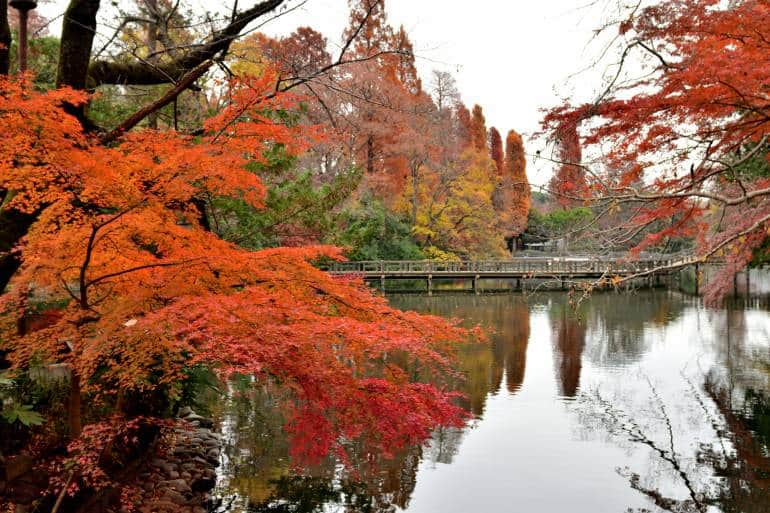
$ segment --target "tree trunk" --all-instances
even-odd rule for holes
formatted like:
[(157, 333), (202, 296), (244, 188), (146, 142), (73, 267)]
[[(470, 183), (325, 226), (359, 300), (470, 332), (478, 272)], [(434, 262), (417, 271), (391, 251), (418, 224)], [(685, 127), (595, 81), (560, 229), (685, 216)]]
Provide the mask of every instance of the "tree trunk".
[[(238, 13), (227, 26), (215, 33), (208, 41), (203, 43), (195, 49), (170, 62), (164, 63), (154, 66), (146, 62), (118, 62), (107, 60), (100, 60), (92, 62), (88, 73), (90, 85), (110, 84), (151, 85), (173, 83), (190, 70), (207, 60), (226, 55), (232, 42), (238, 38), (246, 27), (259, 18), (274, 11), (287, 0), (263, 0), (250, 8)], [(87, 2), (90, 0), (79, 0), (79, 2)]]
[[(156, 53), (158, 45), (159, 26), (160, 20), (158, 7), (156, 0), (146, 0), (146, 4), (152, 15), (153, 23), (148, 24), (146, 27), (147, 34), (146, 41), (149, 53), (148, 62), (154, 66), (158, 63), (159, 57)], [(159, 125), (158, 121), (159, 117), (158, 112), (154, 111), (147, 116), (148, 128), (158, 131)], [(149, 94), (153, 95), (158, 92), (154, 90)]]
[(0, 0), (0, 75), (5, 75), (9, 74), (10, 66), (10, 49), (12, 41), (12, 37), (8, 19), (8, 9), (7, 0)]
[(59, 62), (56, 83), (57, 87), (68, 86), (80, 90), (85, 89), (87, 76), (91, 55), (93, 41), (96, 29), (96, 18), (99, 8), (100, 0), (71, 0), (63, 18)]
[(366, 142), (367, 148), (366, 158), (367, 166), (366, 164), (367, 173), (371, 175), (374, 173), (374, 137), (371, 135), (369, 135)]
[(413, 165), (412, 170), (412, 225), (417, 226), (418, 200), (418, 167)]
[(0, 209), (0, 295), (2, 293), (12, 277), (18, 269), (21, 263), (19, 256), (12, 251), (21, 238), (26, 235), (27, 231), (37, 217), (37, 214), (25, 214), (5, 209)]
[(75, 438), (79, 437), (82, 431), (81, 408), (81, 398), (80, 377), (76, 370), (73, 367), (72, 372), (69, 401), (68, 404), (68, 417), (69, 433), (71, 438)]

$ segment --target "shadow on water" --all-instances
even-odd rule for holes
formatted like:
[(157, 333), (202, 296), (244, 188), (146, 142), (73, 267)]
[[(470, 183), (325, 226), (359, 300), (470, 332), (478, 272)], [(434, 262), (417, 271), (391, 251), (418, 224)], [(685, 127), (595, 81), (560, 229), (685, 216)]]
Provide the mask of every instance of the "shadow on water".
[(224, 498), (219, 512), (448, 512), (573, 511), (612, 512), (770, 512), (770, 317), (767, 299), (735, 300), (718, 309), (704, 308), (697, 299), (665, 291), (648, 291), (630, 295), (596, 294), (575, 312), (564, 294), (494, 295), (393, 296), (390, 301), (397, 307), (457, 318), (490, 328), (489, 344), (470, 344), (459, 351), (458, 366), (464, 373), (462, 405), (475, 417), (467, 429), (439, 429), (426, 444), (405, 449), (389, 457), (352, 445), (346, 466), (332, 456), (311, 468), (294, 469), (282, 430), (281, 390), (269, 388), (233, 390), (216, 409), (227, 444), (217, 492)]

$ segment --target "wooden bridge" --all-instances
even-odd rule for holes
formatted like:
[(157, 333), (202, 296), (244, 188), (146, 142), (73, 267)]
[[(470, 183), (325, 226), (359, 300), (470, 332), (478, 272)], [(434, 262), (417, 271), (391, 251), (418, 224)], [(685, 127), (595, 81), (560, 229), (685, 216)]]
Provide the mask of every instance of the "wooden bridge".
[(426, 282), (426, 291), (432, 293), (434, 280), (471, 280), (473, 292), (479, 292), (479, 279), (516, 279), (516, 288), (521, 288), (525, 280), (551, 280), (561, 283), (561, 287), (565, 288), (566, 282), (576, 280), (597, 280), (603, 278), (640, 276), (649, 279), (651, 284), (662, 276), (670, 274), (672, 269), (698, 264), (693, 257), (672, 256), (665, 258), (655, 257), (628, 259), (600, 256), (588, 257), (551, 256), (547, 257), (522, 257), (509, 260), (471, 261), (363, 261), (337, 262), (325, 267), (330, 274), (360, 276), (368, 282), (379, 282), (383, 291), (387, 280), (418, 280)]

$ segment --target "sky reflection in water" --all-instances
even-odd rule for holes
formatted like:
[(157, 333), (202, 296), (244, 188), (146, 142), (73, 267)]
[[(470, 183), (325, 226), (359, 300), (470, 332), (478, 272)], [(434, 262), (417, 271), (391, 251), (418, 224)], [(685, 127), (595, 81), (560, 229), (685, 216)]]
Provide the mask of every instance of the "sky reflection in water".
[(467, 374), (464, 405), (476, 418), (465, 430), (449, 429), (437, 432), (427, 446), (407, 448), (390, 461), (377, 455), (371, 463), (363, 453), (353, 475), (331, 459), (299, 476), (291, 472), (281, 431), (281, 413), (270, 406), (280, 399), (273, 390), (229, 401), (219, 412), (233, 445), (227, 449), (219, 490), (234, 511), (469, 513), (536, 512), (763, 512), (770, 510), (770, 461), (767, 457), (770, 430), (770, 316), (761, 300), (720, 309), (705, 309), (695, 299), (660, 290), (632, 295), (596, 294), (576, 316), (566, 304), (565, 294), (542, 294), (526, 299), (517, 295), (408, 297), (391, 297), (394, 306), (466, 319), (494, 329), (490, 345), (468, 347), (461, 352), (460, 365)]

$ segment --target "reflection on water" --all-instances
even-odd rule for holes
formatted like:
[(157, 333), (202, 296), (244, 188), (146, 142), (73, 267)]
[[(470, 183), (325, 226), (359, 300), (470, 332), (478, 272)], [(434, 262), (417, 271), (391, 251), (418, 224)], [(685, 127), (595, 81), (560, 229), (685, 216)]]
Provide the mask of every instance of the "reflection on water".
[(579, 388), (582, 365), (582, 356), (585, 345), (585, 324), (571, 311), (563, 307), (553, 308), (553, 313), (551, 321), (552, 331), (552, 342), (554, 349), (554, 365), (559, 387), (559, 394), (564, 397), (575, 397)]
[(475, 417), (466, 429), (439, 429), (425, 446), (410, 447), (390, 457), (369, 453), (365, 447), (351, 447), (351, 460), (345, 465), (332, 456), (314, 468), (293, 469), (281, 428), (280, 390), (233, 390), (227, 402), (217, 406), (223, 429), (229, 440), (218, 491), (224, 498), (223, 512), (414, 512), (418, 513), (517, 512), (765, 512), (770, 511), (770, 318), (767, 301), (736, 302), (721, 309), (705, 309), (696, 300), (670, 292), (647, 292), (633, 295), (596, 294), (576, 313), (567, 305), (564, 294), (477, 296), (392, 297), (395, 306), (459, 318), (491, 328), (490, 344), (467, 346), (459, 352), (459, 365), (465, 375), (463, 404)]

